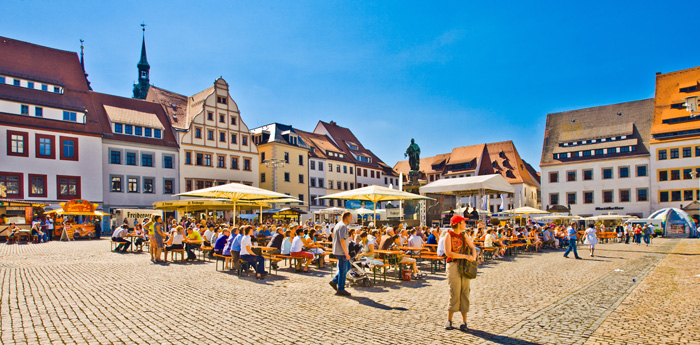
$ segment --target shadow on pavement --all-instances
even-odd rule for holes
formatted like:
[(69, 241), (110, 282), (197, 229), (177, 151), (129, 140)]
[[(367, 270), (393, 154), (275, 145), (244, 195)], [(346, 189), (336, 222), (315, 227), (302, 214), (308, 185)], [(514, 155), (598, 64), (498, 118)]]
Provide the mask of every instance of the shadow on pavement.
[(348, 298), (357, 301), (358, 303), (366, 306), (384, 310), (394, 310), (405, 311), (409, 310), (407, 308), (399, 307), (393, 307), (380, 303), (368, 298), (364, 297), (358, 297), (352, 296)]
[(517, 345), (541, 345), (538, 343), (532, 342), (520, 339), (504, 336), (493, 334), (485, 331), (470, 329), (465, 332), (466, 333), (498, 344)]

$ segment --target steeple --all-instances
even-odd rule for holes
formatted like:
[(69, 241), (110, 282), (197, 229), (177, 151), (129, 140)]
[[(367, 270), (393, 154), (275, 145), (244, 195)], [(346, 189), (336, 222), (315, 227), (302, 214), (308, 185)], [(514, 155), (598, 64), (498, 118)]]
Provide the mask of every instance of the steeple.
[(138, 83), (134, 84), (133, 94), (133, 98), (138, 99), (145, 99), (150, 85), (150, 81), (149, 76), (150, 66), (147, 60), (145, 41), (145, 30), (146, 24), (142, 23), (141, 25), (143, 33), (142, 42), (141, 55), (140, 60), (137, 65), (139, 75), (138, 76)]
[(88, 77), (88, 75), (85, 70), (84, 61), (84, 40), (82, 39), (80, 39), (81, 46), (80, 47), (81, 51), (80, 56), (80, 62), (84, 75), (86, 81), (88, 85), (88, 89), (91, 90), (92, 90), (90, 83), (87, 77)]

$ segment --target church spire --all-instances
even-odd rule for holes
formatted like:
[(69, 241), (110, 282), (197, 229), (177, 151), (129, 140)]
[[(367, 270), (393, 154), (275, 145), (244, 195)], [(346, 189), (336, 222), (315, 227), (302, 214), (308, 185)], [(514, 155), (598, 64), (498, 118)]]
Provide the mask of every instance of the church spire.
[(146, 24), (142, 23), (141, 25), (143, 33), (142, 41), (141, 56), (139, 61), (137, 65), (139, 75), (138, 76), (138, 83), (134, 84), (133, 94), (134, 94), (133, 98), (140, 99), (145, 99), (150, 85), (150, 81), (149, 76), (150, 66), (147, 60), (145, 41), (145, 30)]
[(80, 39), (81, 46), (80, 47), (81, 51), (80, 56), (80, 62), (84, 75), (86, 81), (88, 85), (88, 89), (91, 90), (92, 90), (90, 83), (87, 77), (88, 77), (88, 74), (86, 72), (84, 62), (84, 40), (82, 39)]

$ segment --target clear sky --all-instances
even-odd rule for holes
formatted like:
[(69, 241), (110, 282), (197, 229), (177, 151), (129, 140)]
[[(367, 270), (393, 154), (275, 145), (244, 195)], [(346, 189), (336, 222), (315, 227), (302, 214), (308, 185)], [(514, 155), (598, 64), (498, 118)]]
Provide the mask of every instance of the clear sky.
[(654, 97), (655, 72), (668, 72), (700, 65), (695, 14), (697, 1), (462, 1), (448, 2), (426, 1), (314, 1), (84, 1), (28, 1), (4, 0), (0, 8), (5, 14), (0, 22), (0, 35), (65, 50), (79, 51), (79, 38), (85, 39), (86, 68), (95, 91), (130, 97), (140, 51), (142, 21), (147, 24), (146, 41), (153, 85), (190, 96), (210, 86), (216, 78), (223, 75), (247, 125), (251, 128), (277, 121), (311, 132), (318, 120), (333, 121), (352, 130), (364, 145), (392, 167), (402, 156), (412, 137), (422, 148), (422, 157), (449, 152), (453, 147), (513, 139), (522, 157), (538, 169), (547, 113)]

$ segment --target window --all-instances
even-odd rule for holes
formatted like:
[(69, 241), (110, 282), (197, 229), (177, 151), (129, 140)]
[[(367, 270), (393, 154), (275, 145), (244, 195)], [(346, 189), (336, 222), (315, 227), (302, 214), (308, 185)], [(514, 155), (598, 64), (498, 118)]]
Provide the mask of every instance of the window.
[(41, 134), (36, 134), (36, 158), (44, 158), (53, 159), (55, 158), (54, 143), (54, 136), (43, 135)]
[(692, 152), (691, 147), (685, 147), (682, 149), (683, 155), (683, 157), (686, 158), (692, 157)]
[(209, 121), (213, 121), (213, 112), (207, 112), (207, 120)]
[(142, 134), (143, 128), (139, 126), (135, 126), (134, 129), (134, 134), (138, 136), (142, 136)]
[(260, 176), (260, 182), (262, 183), (266, 182), (266, 175), (265, 173), (261, 173)]
[[(63, 111), (63, 120), (65, 121), (69, 121), (76, 122), (77, 120), (77, 116), (76, 112), (73, 112)], [(129, 134), (131, 134), (130, 131)], [(129, 127), (131, 126), (126, 126)]]
[(549, 175), (549, 182), (552, 183), (557, 183), (558, 181), (558, 172), (550, 172)]
[(671, 170), (671, 180), (680, 180), (680, 170)]
[(348, 190), (348, 183), (346, 182), (343, 183), (343, 188), (344, 190)]
[(126, 155), (126, 165), (131, 165), (135, 166), (136, 164), (136, 153), (134, 152), (127, 152)]
[(173, 156), (168, 155), (164, 155), (163, 158), (163, 168), (173, 169)]
[(304, 159), (303, 155), (299, 155), (299, 166), (303, 166), (304, 164)]
[(309, 163), (309, 169), (311, 170), (315, 170), (316, 162), (312, 160), (310, 160)]
[(248, 146), (248, 137), (244, 135), (242, 137), (242, 145), (244, 146)]
[(210, 154), (205, 154), (204, 157), (204, 165), (210, 167), (212, 166), (212, 155)]
[(332, 180), (328, 180), (329, 184), (328, 185), (328, 189), (333, 189), (333, 182)]
[(153, 130), (154, 132), (154, 138), (160, 139), (161, 137), (161, 130), (159, 129), (155, 129)]
[(354, 189), (354, 183), (350, 183), (350, 188), (351, 190)]
[(114, 151), (110, 150), (109, 153), (109, 163), (112, 164), (122, 164), (122, 152), (120, 151)]
[(68, 200), (81, 198), (81, 189), (80, 184), (81, 178), (78, 176), (67, 176), (57, 175), (57, 191), (58, 199), (68, 199)]
[(692, 179), (691, 173), (692, 171), (692, 169), (684, 169), (683, 172), (683, 179)]
[(387, 185), (388, 184), (388, 180), (386, 176), (384, 179), (384, 184)]
[(603, 199), (603, 203), (612, 203), (613, 201), (613, 191), (611, 190), (607, 190), (602, 192)]
[(353, 168), (351, 167), (349, 167), (349, 174), (353, 174)]
[(143, 193), (148, 193), (150, 194), (155, 193), (154, 183), (154, 179), (152, 178), (144, 178), (143, 181)]
[(28, 157), (29, 154), (27, 145), (28, 145), (28, 132), (20, 132), (8, 130), (7, 133), (7, 156), (21, 156)]
[(136, 177), (128, 177), (127, 180), (127, 191), (130, 193), (138, 193), (139, 191), (139, 185), (138, 178)]
[(41, 107), (35, 107), (35, 116), (39, 117), (43, 117), (43, 108)]
[(290, 182), (290, 173), (288, 172), (284, 172), (284, 181), (286, 182)]
[(122, 133), (123, 131), (123, 125), (118, 123), (115, 123), (114, 126), (114, 132), (117, 133)]
[(664, 170), (660, 171), (659, 172), (659, 181), (667, 181), (668, 179), (668, 171), (662, 171)]
[(237, 170), (239, 169), (238, 162), (238, 157), (232, 157), (231, 160), (231, 169)]
[[(28, 115), (29, 113), (29, 109), (28, 105), (26, 105), (22, 104), (20, 114), (23, 115)], [(65, 118), (64, 119), (65, 121)]]
[(328, 163), (328, 171), (331, 172), (333, 171), (333, 165), (332, 163)]
[(612, 171), (613, 173), (612, 168), (603, 168), (602, 173), (603, 171), (603, 179), (611, 179), (613, 178)]
[[(47, 197), (47, 175), (42, 175), (28, 174), (29, 182), (30, 183), (29, 188), (29, 197)], [(692, 196), (692, 190), (691, 193)]]
[(318, 170), (320, 171), (324, 171), (324, 164), (322, 162), (318, 162)]
[(251, 160), (249, 159), (244, 159), (244, 168), (243, 170), (247, 171), (251, 171)]
[(637, 166), (637, 177), (643, 177), (647, 176), (648, 172), (647, 171), (647, 166), (645, 165), (639, 165), (641, 166)]
[(173, 194), (174, 190), (173, 186), (174, 184), (174, 180), (172, 179), (164, 179), (164, 189), (163, 193), (166, 194)]
[(602, 149), (596, 149), (595, 151), (595, 155), (602, 155), (604, 154), (604, 150)]
[(210, 140), (214, 140), (214, 131), (212, 130), (208, 130), (207, 133), (207, 139)]
[(572, 193), (567, 193), (567, 204), (569, 205), (576, 204), (576, 193), (574, 192)]
[(629, 176), (629, 167), (619, 167), (619, 178), (628, 178)]
[(588, 181), (593, 180), (593, 170), (589, 170), (591, 169), (587, 170), (583, 170), (583, 180)]
[(147, 128), (144, 128), (144, 136), (147, 137), (151, 137), (152, 135), (152, 130), (153, 129), (145, 127)]
[(230, 119), (230, 124), (235, 126), (237, 121), (235, 116), (231, 116)]
[[(370, 177), (373, 178), (374, 178), (374, 170), (371, 170), (370, 173)], [(338, 171), (339, 173), (339, 168)]]
[(290, 160), (289, 159), (289, 154), (288, 152), (284, 152), (284, 157), (285, 163), (289, 164)]
[(340, 181), (336, 181), (337, 189), (340, 190), (342, 189), (342, 182)]
[(323, 178), (318, 178), (318, 187), (323, 188), (325, 188), (325, 182)]
[(700, 157), (700, 146), (696, 146), (695, 149), (695, 157)]
[(622, 146), (624, 147), (620, 147), (620, 151), (621, 153), (625, 153), (630, 152), (630, 147), (628, 146)]
[(608, 148), (606, 152), (608, 153), (606, 154), (612, 154), (616, 153), (616, 148)]
[(225, 115), (220, 114), (219, 117), (219, 122), (221, 123), (225, 123)]
[(226, 140), (226, 134), (227, 133), (223, 132), (218, 133), (220, 134), (219, 139), (220, 142), (224, 142), (225, 144)]
[(13, 85), (16, 86), (20, 86), (20, 80), (18, 79), (14, 79), (13, 81)]
[(637, 189), (637, 201), (640, 202), (644, 202), (648, 201), (648, 190), (644, 188), (640, 188), (642, 189)]
[(677, 148), (673, 148), (675, 149), (670, 149), (670, 157), (671, 159), (675, 159), (679, 158), (679, 149)]
[(60, 160), (68, 160), (79, 161), (79, 155), (78, 138), (65, 137), (61, 136), (60, 139), (61, 145)]
[(659, 201), (662, 202), (668, 202), (669, 200), (669, 196), (668, 191), (663, 191), (659, 192)]
[(553, 193), (551, 194), (550, 195), (550, 205), (558, 205), (559, 203), (559, 194), (557, 193)]
[(27, 88), (34, 89), (34, 82), (27, 82)]
[(620, 191), (619, 189), (619, 194), (620, 202), (629, 202), (630, 200), (630, 190), (628, 189), (621, 189)]
[(192, 185), (192, 180), (187, 179), (185, 182), (186, 187), (186, 191), (188, 192), (193, 190)]
[(568, 171), (567, 174), (567, 182), (571, 182), (576, 181), (576, 171)]
[(142, 161), (141, 166), (148, 167), (153, 167), (153, 155), (151, 154), (143, 154), (142, 152), (141, 158), (142, 156)]
[(591, 191), (585, 191), (583, 192), (584, 200), (584, 204), (592, 204), (593, 202), (593, 192)]
[(303, 184), (304, 182), (304, 176), (303, 174), (299, 174), (298, 179), (299, 183)]
[[(347, 166), (343, 166), (343, 173), (347, 174), (348, 173), (347, 168)], [(386, 177), (385, 179), (385, 185), (386, 183)]]
[(125, 128), (125, 134), (132, 134), (133, 132), (133, 126), (131, 125), (125, 125), (124, 130)]
[(110, 192), (122, 192), (123, 190), (123, 181), (121, 176), (110, 176)]
[(671, 191), (671, 201), (675, 202), (677, 201), (681, 201), (681, 191), (677, 190), (678, 191)]
[(667, 158), (667, 151), (665, 150), (658, 150), (657, 152), (658, 156), (658, 160), (666, 160)]
[(202, 138), (202, 129), (196, 127), (195, 130), (195, 138), (200, 139)]
[(218, 96), (217, 97), (217, 103), (223, 104), (227, 104), (227, 99), (226, 97)]
[[(341, 172), (341, 166), (342, 165), (338, 164), (336, 166), (336, 172), (339, 173)], [(372, 177), (374, 177), (373, 175)]]
[(13, 173), (0, 173), (0, 185), (5, 186), (6, 197), (12, 199), (20, 199), (24, 197), (23, 190), (23, 174)]
[(298, 194), (298, 198), (300, 201), (304, 201), (304, 194)]
[(684, 190), (683, 193), (683, 200), (686, 201), (693, 201), (693, 190)]
[(231, 144), (237, 144), (237, 135), (235, 134), (231, 134)]
[(317, 178), (311, 177), (309, 179), (309, 186), (312, 187), (316, 187), (316, 179)]
[(190, 152), (185, 152), (185, 164), (187, 165), (191, 165), (192, 163), (192, 153)]

